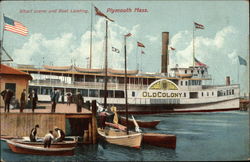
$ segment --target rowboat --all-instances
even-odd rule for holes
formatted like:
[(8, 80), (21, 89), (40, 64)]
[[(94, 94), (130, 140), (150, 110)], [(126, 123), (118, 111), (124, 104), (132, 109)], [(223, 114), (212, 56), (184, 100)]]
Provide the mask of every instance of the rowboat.
[(23, 144), (15, 142), (15, 140), (8, 140), (6, 141), (9, 147), (13, 152), (23, 154), (39, 155), (54, 156), (70, 156), (74, 155), (74, 153), (75, 147), (65, 148), (46, 148), (34, 146)]
[(125, 146), (135, 148), (140, 148), (141, 143), (142, 139), (142, 135), (143, 134), (130, 131), (128, 135), (127, 134), (126, 132), (118, 129), (108, 128), (102, 129), (98, 128), (97, 130), (100, 137), (107, 142), (113, 144)]
[(148, 144), (156, 146), (169, 148), (174, 149), (176, 148), (176, 137), (175, 135), (167, 134), (151, 133), (143, 133), (143, 138), (142, 142), (146, 144)]
[[(147, 121), (137, 120), (136, 121), (139, 126), (139, 127), (146, 128), (153, 128), (157, 126), (160, 122), (160, 120)], [(124, 117), (120, 117), (120, 120), (122, 125), (126, 125), (126, 118)], [(132, 119), (128, 119), (128, 125), (132, 127), (134, 127), (134, 123)]]
[[(52, 142), (52, 145), (51, 143), (50, 148), (70, 148), (75, 147), (77, 143), (75, 142), (77, 141), (64, 141), (60, 142)], [(15, 139), (15, 140), (13, 139), (12, 141), (17, 143), (33, 146), (40, 147), (44, 147), (44, 145), (43, 141), (32, 142), (23, 140), (21, 139)]]

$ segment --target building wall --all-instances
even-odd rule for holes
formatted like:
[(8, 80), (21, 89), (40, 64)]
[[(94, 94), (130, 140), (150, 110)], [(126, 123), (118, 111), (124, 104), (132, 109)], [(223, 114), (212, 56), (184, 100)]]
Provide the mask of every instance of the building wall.
[(44, 137), (51, 129), (55, 134), (54, 129), (55, 126), (65, 131), (65, 114), (48, 114), (18, 113), (2, 113), (0, 114), (1, 128), (1, 135), (13, 136), (17, 136), (21, 137), (25, 136), (29, 136), (31, 129), (37, 124), (39, 124), (40, 128), (39, 128), (37, 133), (37, 137)]
[[(15, 99), (17, 99), (20, 103), (21, 92), (22, 94), (23, 89), (26, 89), (26, 92), (28, 92), (28, 78), (23, 76), (15, 75), (2, 75), (0, 83), (1, 84), (0, 87), (1, 92), (6, 89), (5, 84), (8, 83), (14, 83), (16, 84), (16, 88)], [(0, 97), (0, 105), (1, 107), (5, 105), (4, 104), (2, 97)], [(26, 96), (27, 98), (27, 95)]]

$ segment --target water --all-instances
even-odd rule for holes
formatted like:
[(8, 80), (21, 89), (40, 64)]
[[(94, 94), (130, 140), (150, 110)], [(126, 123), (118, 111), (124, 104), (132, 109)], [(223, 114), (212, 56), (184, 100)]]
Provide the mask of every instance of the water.
[(152, 132), (174, 134), (177, 136), (177, 145), (175, 150), (153, 146), (147, 145), (143, 145), (141, 149), (135, 149), (109, 144), (101, 142), (95, 145), (85, 145), (77, 148), (74, 156), (60, 157), (25, 155), (13, 153), (8, 147), (5, 142), (1, 141), (1, 158), (6, 161), (86, 161), (129, 161), (133, 160), (140, 161), (189, 161), (193, 160), (200, 161), (227, 161), (246, 160), (250, 157), (249, 150), (249, 116), (248, 112), (234, 111), (232, 112), (198, 113), (186, 114), (164, 114), (141, 116), (136, 116), (135, 119), (154, 120), (161, 120), (160, 124), (158, 125), (156, 129), (144, 129), (145, 132)]

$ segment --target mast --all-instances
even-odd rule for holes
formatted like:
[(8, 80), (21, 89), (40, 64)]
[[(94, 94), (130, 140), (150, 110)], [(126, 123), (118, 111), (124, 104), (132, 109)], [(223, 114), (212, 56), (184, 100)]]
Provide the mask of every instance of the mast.
[(125, 67), (125, 75), (124, 79), (125, 87), (125, 102), (126, 116), (126, 120), (127, 134), (129, 134), (128, 125), (128, 108), (127, 93), (127, 63), (126, 48), (126, 34), (124, 37), (124, 53)]
[(107, 107), (107, 99), (108, 95), (107, 88), (107, 67), (108, 61), (107, 59), (108, 55), (107, 57), (108, 47), (107, 48), (108, 40), (108, 33), (107, 35), (108, 27), (108, 20), (106, 20), (106, 29), (105, 44), (105, 71), (104, 86), (104, 109), (108, 108)]
[(195, 65), (195, 60), (194, 62), (195, 54), (195, 34), (194, 36), (195, 24), (193, 27), (193, 68)]
[(90, 40), (90, 48), (89, 63), (89, 67), (91, 70), (92, 66), (92, 38), (93, 24), (93, 4), (91, 4), (91, 25)]

